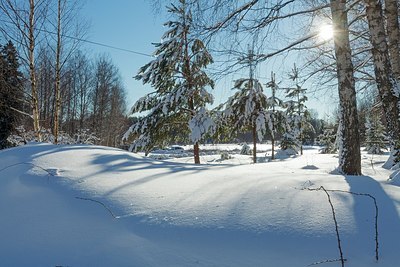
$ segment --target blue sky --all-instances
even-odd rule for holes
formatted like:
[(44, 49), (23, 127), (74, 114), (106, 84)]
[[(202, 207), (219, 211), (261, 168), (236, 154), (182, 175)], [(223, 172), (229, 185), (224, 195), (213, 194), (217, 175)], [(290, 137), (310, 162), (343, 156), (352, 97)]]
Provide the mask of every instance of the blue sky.
[[(140, 52), (150, 54), (154, 51), (154, 46), (150, 43), (159, 41), (165, 29), (163, 28), (164, 18), (157, 17), (152, 10), (150, 1), (140, 0), (120, 0), (116, 1), (106, 0), (87, 0), (82, 13), (91, 24), (87, 38), (88, 40), (121, 48)], [(95, 45), (87, 44), (88, 49), (95, 54), (108, 54), (114, 63), (119, 69), (125, 85), (128, 96), (127, 102), (129, 108), (140, 97), (151, 90), (149, 86), (143, 86), (141, 81), (136, 81), (133, 77), (137, 72), (139, 68), (148, 62), (151, 58), (145, 56)]]
[[(158, 42), (165, 31), (163, 24), (168, 18), (164, 15), (153, 12), (150, 0), (120, 0), (116, 1), (106, 0), (86, 0), (82, 14), (91, 24), (87, 38), (88, 40), (126, 49), (148, 54), (152, 54), (154, 50), (153, 42)], [(139, 68), (151, 60), (151, 58), (145, 56), (95, 45), (87, 44), (88, 50), (95, 54), (108, 54), (114, 63), (119, 68), (127, 93), (127, 102), (129, 109), (137, 99), (152, 90), (148, 85), (143, 85), (141, 81), (136, 81), (133, 77), (137, 72)], [(328, 95), (322, 95), (317, 98), (310, 96), (307, 106), (318, 111), (321, 118), (335, 110), (337, 105)], [(218, 82), (215, 91), (214, 89), (215, 102), (219, 103), (227, 99), (230, 94), (233, 83), (232, 79), (236, 79), (243, 76), (229, 77)], [(281, 59), (276, 59), (267, 65), (274, 69), (282, 69), (284, 64)], [(263, 70), (260, 76), (269, 76), (270, 70)], [(292, 63), (286, 63), (290, 64), (289, 70), (293, 67)], [(270, 92), (266, 90), (267, 96)]]

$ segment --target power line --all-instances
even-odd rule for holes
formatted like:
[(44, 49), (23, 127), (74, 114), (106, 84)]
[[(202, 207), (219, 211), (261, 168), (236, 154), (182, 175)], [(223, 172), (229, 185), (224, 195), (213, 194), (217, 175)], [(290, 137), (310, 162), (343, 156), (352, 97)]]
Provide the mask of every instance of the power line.
[[(143, 56), (150, 57), (154, 57), (153, 55), (137, 51), (123, 48), (118, 47), (102, 43), (88, 40), (89, 39), (85, 39), (71, 36), (62, 34), (62, 38), (63, 37), (74, 40), (87, 43), (94, 45), (100, 46), (117, 50)], [(54, 32), (43, 29), (39, 29), (39, 31), (55, 35), (57, 34)], [(0, 18), (0, 21), (9, 24), (13, 24), (10, 22), (5, 20), (1, 20)]]
[[(64, 37), (91, 44), (104, 47), (113, 49), (125, 52), (128, 52), (133, 54), (145, 56), (149, 57), (153, 57), (153, 55), (145, 53), (127, 49), (123, 48), (115, 47), (117, 46), (112, 46), (110, 45), (84, 39), (74, 37), (63, 35), (63, 37)], [(54, 34), (54, 33), (49, 32), (49, 33)], [(45, 31), (44, 29), (43, 31)]]

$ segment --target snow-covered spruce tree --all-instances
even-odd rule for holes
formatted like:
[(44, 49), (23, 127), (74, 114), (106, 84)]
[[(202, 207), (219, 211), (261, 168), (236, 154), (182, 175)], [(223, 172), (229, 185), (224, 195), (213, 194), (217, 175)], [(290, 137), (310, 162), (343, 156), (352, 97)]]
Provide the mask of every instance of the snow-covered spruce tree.
[(271, 72), (271, 80), (265, 85), (271, 89), (271, 97), (267, 97), (267, 106), (270, 107), (270, 118), (268, 128), (270, 129), (272, 148), (271, 155), (271, 159), (275, 159), (275, 146), (276, 134), (280, 132), (283, 133), (285, 128), (285, 123), (286, 119), (285, 115), (283, 111), (284, 107), (284, 104), (282, 100), (276, 97), (276, 90), (278, 89), (278, 85), (275, 80), (275, 73)]
[(6, 140), (15, 129), (16, 126), (21, 117), (20, 112), (22, 112), (23, 102), (22, 75), (19, 68), (18, 54), (12, 42), (8, 42), (1, 50), (0, 57), (0, 149), (7, 147), (12, 144)]
[(209, 137), (214, 141), (212, 142), (225, 143), (233, 143), (237, 142), (237, 138), (236, 133), (235, 131), (232, 131), (232, 127), (224, 116), (223, 111), (221, 111), (223, 108), (223, 104), (214, 108), (213, 112), (212, 113), (213, 119), (215, 123), (215, 129), (212, 136)]
[(224, 105), (225, 106), (224, 115), (237, 131), (251, 129), (253, 138), (253, 162), (257, 163), (256, 152), (256, 148), (257, 138), (260, 142), (267, 131), (271, 117), (271, 113), (267, 109), (267, 98), (263, 91), (261, 83), (257, 79), (248, 78), (244, 79), (240, 79), (235, 81), (234, 89), (237, 90), (228, 100)]
[(288, 127), (289, 131), (288, 129), (285, 133), (283, 133), (280, 144), (280, 149), (284, 151), (288, 154), (297, 154), (299, 149), (299, 145), (298, 141), (294, 136), (292, 132), (291, 134), (290, 127)]
[(327, 125), (329, 126), (324, 127), (323, 132), (318, 138), (319, 140), (319, 144), (323, 146), (322, 150), (321, 148), (321, 153), (324, 154), (329, 154), (336, 153), (338, 149), (337, 138), (337, 126), (333, 125)]
[(140, 69), (136, 79), (142, 80), (144, 84), (149, 84), (156, 90), (137, 101), (132, 108), (132, 113), (144, 113), (145, 115), (132, 125), (124, 136), (125, 140), (130, 134), (139, 136), (131, 146), (131, 151), (140, 149), (149, 152), (153, 147), (161, 144), (172, 133), (186, 131), (190, 133), (191, 140), (194, 144), (194, 160), (195, 164), (200, 164), (199, 149), (199, 141), (214, 125), (205, 106), (213, 101), (212, 95), (207, 91), (205, 87), (213, 87), (214, 83), (205, 73), (204, 68), (213, 61), (203, 42), (195, 37), (192, 33), (193, 27), (191, 13), (185, 0), (179, 0), (179, 6), (171, 5), (168, 9), (175, 19), (164, 24), (170, 29), (163, 35), (161, 43), (156, 44), (155, 59), (151, 61)]
[(300, 154), (303, 155), (303, 149), (302, 145), (303, 139), (303, 133), (306, 128), (313, 128), (309, 121), (309, 114), (306, 108), (305, 103), (307, 101), (307, 97), (305, 94), (306, 90), (301, 87), (298, 80), (299, 74), (298, 70), (295, 65), (290, 76), (290, 77), (295, 83), (295, 87), (286, 89), (286, 98), (293, 99), (285, 102), (286, 109), (286, 113), (288, 125), (287, 129), (283, 137), (281, 145), (281, 149), (285, 150), (290, 148), (296, 151), (300, 150)]
[(386, 144), (385, 142), (386, 138), (385, 133), (385, 129), (380, 119), (379, 115), (375, 114), (371, 114), (367, 119), (366, 124), (366, 150), (371, 154), (381, 154), (384, 152), (381, 150), (386, 148)]

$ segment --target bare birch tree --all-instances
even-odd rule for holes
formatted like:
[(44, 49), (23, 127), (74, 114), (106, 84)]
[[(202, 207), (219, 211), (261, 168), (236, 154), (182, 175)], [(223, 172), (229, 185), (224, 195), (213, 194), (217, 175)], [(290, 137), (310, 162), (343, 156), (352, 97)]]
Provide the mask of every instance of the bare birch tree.
[(6, 21), (0, 29), (3, 35), (7, 38), (11, 39), (23, 49), (22, 58), (28, 66), (31, 94), (30, 94), (32, 114), (30, 116), (33, 120), (33, 128), (38, 140), (41, 140), (40, 133), (39, 108), (37, 84), (35, 69), (35, 55), (37, 43), (40, 35), (40, 31), (43, 27), (47, 12), (48, 0), (31, 0), (27, 3), (23, 1), (11, 0), (0, 0), (1, 17)]
[(398, 21), (399, 15), (399, 4), (397, 0), (385, 0), (385, 13), (386, 19), (387, 31), (389, 50), (390, 59), (393, 70), (394, 77), (399, 81), (400, 77), (400, 34), (399, 19)]
[(358, 120), (356, 104), (356, 96), (354, 74), (349, 37), (349, 33), (346, 6), (346, 0), (331, 0), (331, 7), (333, 26), (335, 30), (334, 39), (336, 60), (338, 81), (338, 85), (340, 104), (340, 129), (339, 168), (344, 174), (351, 175), (361, 175), (361, 161), (360, 146), (358, 128)]
[[(399, 90), (397, 82), (393, 74), (394, 72), (390, 60), (389, 53), (389, 49), (387, 41), (387, 37), (384, 24), (382, 20), (383, 16), (383, 7), (381, 1), (371, 0), (365, 0), (368, 23), (369, 27), (370, 39), (372, 46), (372, 53), (373, 57), (376, 82), (385, 116), (387, 125), (387, 130), (391, 143), (392, 148), (395, 154), (400, 157), (398, 152), (400, 149), (400, 139)], [(395, 31), (396, 23), (390, 23), (388, 18), (388, 27)], [(397, 52), (393, 50), (392, 58), (394, 58)], [(390, 37), (393, 43), (393, 37)], [(392, 36), (392, 32), (388, 35)], [(399, 161), (398, 157), (395, 161)], [(396, 64), (396, 59), (394, 63)]]
[(55, 140), (55, 144), (59, 143), (58, 142), (59, 121), (59, 117), (61, 105), (60, 86), (60, 78), (61, 66), (60, 62), (61, 50), (61, 19), (62, 5), (62, 1), (58, 0), (57, 11), (57, 32), (56, 55), (55, 78), (55, 100), (54, 123), (54, 128), (53, 132)]
[[(79, 17), (79, 11), (81, 6), (77, 0), (57, 0), (57, 3), (54, 14), (54, 18), (55, 24), (51, 19), (49, 23), (54, 28), (54, 34), (52, 29), (48, 30), (50, 36), (56, 36), (54, 44), (55, 49), (53, 49), (55, 56), (55, 70), (54, 93), (55, 97), (54, 110), (54, 119), (53, 132), (55, 139), (55, 143), (57, 143), (60, 124), (60, 112), (62, 99), (62, 95), (60, 91), (60, 84), (63, 67), (73, 53), (79, 46), (86, 33), (87, 27), (85, 21)], [(49, 47), (54, 47), (51, 43)]]

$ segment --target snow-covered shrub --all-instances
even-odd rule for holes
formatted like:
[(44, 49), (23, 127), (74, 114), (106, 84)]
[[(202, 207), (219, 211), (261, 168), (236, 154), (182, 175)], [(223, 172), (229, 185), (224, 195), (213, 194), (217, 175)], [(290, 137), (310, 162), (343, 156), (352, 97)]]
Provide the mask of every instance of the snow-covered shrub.
[(100, 141), (100, 138), (96, 136), (96, 134), (92, 132), (88, 129), (80, 129), (74, 136), (75, 141), (73, 141), (77, 144), (95, 144)]
[(162, 160), (170, 158), (170, 156), (166, 154), (149, 154), (148, 157), (154, 159), (158, 160)]
[(221, 151), (220, 157), (221, 155), (221, 160), (225, 160), (232, 159), (232, 157), (227, 151), (223, 151), (222, 153)]
[(290, 148), (283, 150), (282, 149), (278, 150), (275, 156), (275, 158), (282, 159), (288, 158), (292, 156), (294, 156), (298, 154), (298, 151), (294, 150)]
[[(24, 126), (20, 126), (16, 128), (16, 132), (8, 137), (8, 142), (13, 146), (19, 146), (24, 145), (30, 142), (37, 142), (54, 143), (55, 138), (50, 129), (41, 129), (41, 140), (38, 140), (36, 136), (34, 131), (32, 130), (27, 131)], [(97, 137), (87, 129), (78, 132), (73, 138), (68, 134), (64, 132), (60, 131), (58, 137), (58, 144), (93, 144), (100, 139)]]
[(250, 155), (251, 153), (251, 149), (249, 145), (245, 143), (242, 145), (242, 147), (240, 153), (242, 155)]

